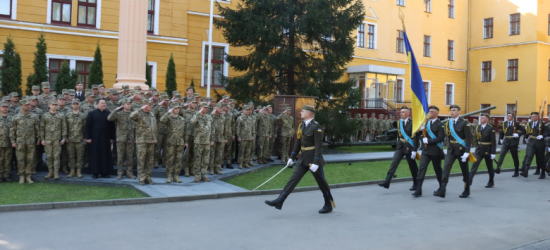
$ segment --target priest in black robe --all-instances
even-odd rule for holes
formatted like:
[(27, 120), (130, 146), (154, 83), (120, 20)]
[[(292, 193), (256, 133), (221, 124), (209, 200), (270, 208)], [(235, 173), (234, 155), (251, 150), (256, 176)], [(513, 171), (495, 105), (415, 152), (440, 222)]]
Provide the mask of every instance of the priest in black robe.
[(110, 113), (106, 108), (107, 106), (105, 100), (98, 100), (96, 103), (97, 108), (94, 110), (88, 113), (86, 120), (86, 141), (90, 146), (89, 167), (94, 179), (97, 179), (99, 174), (104, 178), (110, 178), (109, 175), (113, 168), (113, 163), (112, 159), (111, 146), (115, 138), (115, 123), (107, 120), (107, 118)]

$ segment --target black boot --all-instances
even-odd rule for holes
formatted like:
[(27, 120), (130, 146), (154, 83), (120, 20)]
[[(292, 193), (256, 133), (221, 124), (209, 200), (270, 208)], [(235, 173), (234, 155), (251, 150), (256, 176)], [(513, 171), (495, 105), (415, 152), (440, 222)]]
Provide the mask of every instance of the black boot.
[(333, 210), (330, 199), (328, 197), (324, 195), (325, 204), (322, 209), (319, 210), (319, 213), (322, 214), (329, 213)]
[(485, 187), (486, 188), (490, 188), (494, 186), (494, 181), (492, 180), (490, 180)]
[(471, 186), (473, 182), (473, 178), (474, 176), (470, 174), (469, 183), (470, 187)]
[(277, 199), (271, 201), (267, 200), (265, 202), (267, 205), (275, 207), (276, 209), (281, 210), (283, 204), (288, 195), (284, 190)]
[(409, 190), (412, 191), (416, 191), (417, 189), (417, 182), (414, 182), (412, 186)]
[(423, 181), (417, 181), (416, 191), (412, 194), (414, 197), (418, 197), (422, 196), (422, 185)]
[(501, 166), (497, 166), (496, 170), (495, 168), (495, 173), (498, 174), (500, 174), (501, 170)]
[(543, 172), (542, 170), (539, 178), (540, 179), (545, 179), (546, 177), (546, 173), (544, 172), (547, 172), (543, 170)]
[(463, 192), (459, 197), (462, 198), (467, 198), (470, 194), (470, 185), (467, 183), (465, 183), (465, 188)]
[(534, 174), (535, 175), (540, 175), (540, 171), (541, 170), (537, 169)]
[(225, 168), (230, 169), (234, 169), (234, 168), (229, 162), (228, 160), (228, 162), (225, 166)]
[(516, 170), (513, 175), (512, 177), (518, 177), (519, 176), (519, 172)]
[(445, 198), (446, 191), (446, 187), (447, 183), (441, 183), (440, 187), (434, 194), (434, 196), (439, 196), (437, 197)]
[(528, 173), (529, 167), (525, 168), (522, 168), (522, 173), (520, 175), (526, 178), (528, 177)]
[(383, 188), (389, 189), (390, 184), (392, 177), (392, 175), (391, 174), (387, 174), (386, 180), (383, 182), (378, 183), (378, 185), (381, 187), (385, 187)]
[(270, 157), (265, 159), (267, 162), (274, 162), (274, 159), (273, 161)]

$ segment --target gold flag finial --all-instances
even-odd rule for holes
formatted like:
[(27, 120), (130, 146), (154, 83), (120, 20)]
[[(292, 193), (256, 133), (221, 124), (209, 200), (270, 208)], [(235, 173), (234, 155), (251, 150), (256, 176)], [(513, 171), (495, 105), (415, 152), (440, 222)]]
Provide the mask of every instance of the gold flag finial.
[(404, 22), (405, 16), (401, 8), (399, 8), (399, 19), (401, 20), (403, 28), (403, 31), (407, 30), (405, 28), (405, 26)]

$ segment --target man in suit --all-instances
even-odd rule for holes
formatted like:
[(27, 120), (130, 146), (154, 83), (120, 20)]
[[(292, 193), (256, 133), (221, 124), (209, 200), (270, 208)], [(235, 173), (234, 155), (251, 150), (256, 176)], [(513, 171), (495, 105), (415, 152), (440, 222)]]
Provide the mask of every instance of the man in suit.
[(420, 161), (416, 184), (417, 184), (416, 190), (413, 194), (414, 197), (420, 197), (422, 194), (422, 186), (427, 170), (429, 163), (431, 162), (434, 169), (440, 187), (441, 186), (442, 172), (441, 161), (444, 155), (442, 143), (445, 138), (445, 132), (441, 122), (438, 118), (439, 108), (433, 105), (429, 107), (429, 119), (424, 126), (421, 127), (421, 131), (418, 132), (417, 137), (423, 136), (422, 142), (425, 144)]
[(544, 122), (540, 120), (539, 113), (537, 112), (531, 112), (531, 121), (527, 124), (525, 128), (526, 132), (526, 137), (528, 136), (527, 146), (526, 150), (526, 154), (523, 163), (521, 176), (527, 177), (530, 166), (534, 156), (536, 156), (536, 160), (537, 168), (540, 167), (542, 171), (540, 171), (540, 175), (539, 179), (545, 179), (546, 174), (545, 157), (545, 152), (547, 149), (544, 139), (544, 137), (548, 136), (548, 131), (549, 129)]
[(514, 164), (515, 169), (514, 173), (512, 177), (516, 177), (519, 176), (519, 160), (518, 156), (519, 138), (523, 133), (524, 135), (524, 130), (522, 126), (514, 120), (514, 113), (508, 111), (507, 116), (507, 121), (500, 124), (499, 134), (499, 138), (502, 145), (501, 148), (501, 152), (497, 164), (497, 168), (494, 173), (500, 174), (499, 173), (505, 157), (508, 152), (509, 151), (512, 156)]
[(412, 119), (409, 118), (410, 114), (410, 109), (404, 105), (401, 109), (400, 114), (401, 119), (398, 121), (397, 126), (398, 137), (396, 149), (394, 153), (393, 159), (386, 177), (385, 181), (378, 184), (378, 185), (387, 189), (389, 188), (391, 180), (395, 173), (400, 163), (404, 156), (405, 156), (409, 166), (413, 180), (413, 187), (409, 190), (413, 191), (416, 190), (416, 187), (418, 167), (415, 159), (419, 145), (418, 136), (413, 136), (413, 124)]
[(322, 154), (322, 141), (323, 133), (321, 125), (314, 120), (315, 112), (315, 107), (308, 105), (303, 105), (301, 113), (301, 117), (304, 121), (300, 124), (297, 139), (291, 157), (288, 162), (289, 165), (292, 165), (299, 155), (299, 159), (296, 161), (297, 165), (294, 169), (294, 171), (279, 197), (271, 201), (266, 200), (265, 203), (280, 210), (285, 200), (308, 171), (311, 171), (324, 197), (324, 206), (318, 213), (330, 213), (333, 209), (331, 204), (332, 196), (324, 176), (323, 166), (325, 163)]
[(487, 113), (482, 113), (480, 119), (480, 125), (475, 128), (474, 134), (478, 141), (478, 146), (475, 151), (476, 162), (473, 163), (469, 179), (469, 185), (472, 185), (473, 179), (482, 160), (486, 160), (485, 161), (489, 174), (489, 183), (484, 187), (489, 188), (494, 187), (494, 176), (493, 161), (495, 158), (496, 150), (496, 146), (495, 131), (494, 127), (488, 124), (490, 118)]
[(438, 196), (445, 199), (446, 187), (453, 164), (458, 159), (462, 174), (463, 175), (464, 189), (463, 193), (458, 197), (462, 198), (466, 198), (470, 195), (469, 178), (469, 171), (468, 160), (470, 152), (471, 138), (470, 126), (467, 120), (464, 119), (459, 116), (461, 110), (458, 105), (451, 105), (450, 108), (451, 114), (451, 118), (445, 123), (443, 125), (449, 140), (449, 145), (445, 159), (444, 172), (443, 170), (442, 181), (440, 187), (434, 194), (434, 196)]
[(76, 87), (75, 99), (77, 99), (81, 102), (83, 102), (85, 99), (85, 93), (83, 91), (83, 86), (82, 82), (77, 82)]

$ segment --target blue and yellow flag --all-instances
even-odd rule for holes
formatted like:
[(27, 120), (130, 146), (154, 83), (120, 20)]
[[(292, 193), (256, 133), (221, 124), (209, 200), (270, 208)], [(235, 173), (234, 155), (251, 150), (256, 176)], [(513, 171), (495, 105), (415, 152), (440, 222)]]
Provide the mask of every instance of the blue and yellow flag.
[(421, 125), (429, 111), (428, 106), (427, 98), (425, 93), (423, 81), (420, 72), (419, 68), (407, 36), (407, 32), (404, 32), (404, 39), (406, 51), (408, 59), (410, 75), (410, 79), (409, 80), (411, 88), (411, 103), (413, 126), (413, 131), (417, 131), (420, 129)]

